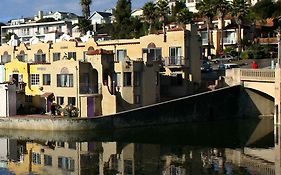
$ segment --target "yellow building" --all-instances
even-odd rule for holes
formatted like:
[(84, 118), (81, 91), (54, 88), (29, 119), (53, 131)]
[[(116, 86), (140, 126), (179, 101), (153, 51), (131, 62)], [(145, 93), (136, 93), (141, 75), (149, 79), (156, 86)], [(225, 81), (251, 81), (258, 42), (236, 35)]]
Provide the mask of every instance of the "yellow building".
[(69, 103), (79, 108), (81, 117), (91, 117), (110, 114), (134, 108), (156, 103), (165, 98), (172, 98), (192, 94), (201, 81), (200, 66), (200, 41), (197, 33), (197, 29), (190, 24), (186, 31), (180, 30), (169, 31), (165, 34), (153, 34), (142, 37), (138, 39), (114, 40), (97, 42), (90, 38), (84, 43), (77, 40), (41, 43), (23, 44), (16, 46), (3, 45), (0, 47), (1, 63), (5, 64), (5, 80), (14, 82), (18, 89), (17, 106), (18, 108), (22, 105), (32, 113), (37, 113), (41, 111), (49, 112), (52, 103), (55, 102), (63, 107)]

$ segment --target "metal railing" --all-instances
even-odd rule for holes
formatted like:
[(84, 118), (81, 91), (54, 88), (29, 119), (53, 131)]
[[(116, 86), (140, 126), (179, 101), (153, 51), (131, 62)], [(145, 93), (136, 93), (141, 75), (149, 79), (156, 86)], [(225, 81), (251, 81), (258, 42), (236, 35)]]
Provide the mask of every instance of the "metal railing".
[(273, 82), (275, 81), (275, 70), (267, 69), (240, 69), (240, 72), (241, 80), (256, 81)]
[(185, 57), (181, 56), (171, 56), (169, 57), (164, 57), (163, 60), (164, 66), (183, 66), (187, 65), (187, 59)]

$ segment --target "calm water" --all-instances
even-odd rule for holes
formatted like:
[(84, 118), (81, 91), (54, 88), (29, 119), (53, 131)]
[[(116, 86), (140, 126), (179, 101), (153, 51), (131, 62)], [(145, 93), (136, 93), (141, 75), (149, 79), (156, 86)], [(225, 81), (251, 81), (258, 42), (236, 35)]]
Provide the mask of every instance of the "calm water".
[(78, 175), (99, 175), (161, 175), (195, 175), (224, 174), (228, 175), (245, 174), (267, 175), (280, 174), (280, 163), (279, 128), (275, 128), (276, 133), (274, 138), (274, 132), (273, 123), (271, 119), (259, 121), (253, 121), (245, 120), (202, 123), (168, 126), (139, 128), (114, 131), (68, 132), (42, 132), (20, 131), (0, 130), (0, 158), (1, 162), (0, 174), (23, 174)]

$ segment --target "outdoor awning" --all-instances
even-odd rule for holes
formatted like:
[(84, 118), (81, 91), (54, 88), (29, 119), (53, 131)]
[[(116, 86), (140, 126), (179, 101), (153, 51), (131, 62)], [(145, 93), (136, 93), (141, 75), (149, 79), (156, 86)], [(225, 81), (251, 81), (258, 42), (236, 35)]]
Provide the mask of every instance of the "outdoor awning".
[(46, 92), (42, 94), (41, 97), (49, 98), (50, 97), (54, 95), (52, 92)]

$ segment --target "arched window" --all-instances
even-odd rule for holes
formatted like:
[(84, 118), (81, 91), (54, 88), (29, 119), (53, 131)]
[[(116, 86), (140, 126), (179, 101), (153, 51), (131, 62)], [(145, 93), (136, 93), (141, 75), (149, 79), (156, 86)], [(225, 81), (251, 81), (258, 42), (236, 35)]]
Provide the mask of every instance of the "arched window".
[(35, 55), (34, 53), (34, 61), (37, 63), (45, 63), (46, 61), (46, 54), (44, 53), (43, 52), (40, 48)]
[(6, 50), (1, 57), (1, 63), (3, 64), (7, 63), (11, 61), (11, 55), (9, 55), (9, 54)]
[(27, 61), (27, 56), (24, 51), (25, 50), (21, 50), (19, 54), (16, 56), (18, 60), (23, 62)]

